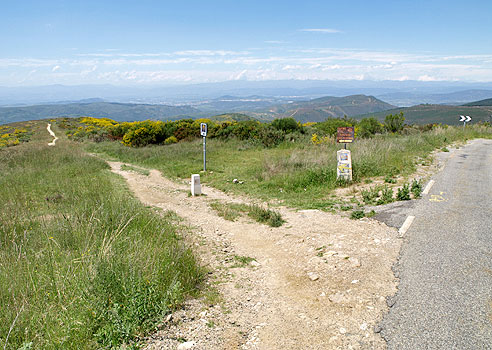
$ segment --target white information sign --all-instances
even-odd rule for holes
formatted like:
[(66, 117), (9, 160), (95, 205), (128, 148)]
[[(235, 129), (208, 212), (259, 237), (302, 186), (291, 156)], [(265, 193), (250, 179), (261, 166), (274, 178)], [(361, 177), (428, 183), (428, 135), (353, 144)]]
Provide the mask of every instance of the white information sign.
[(202, 137), (206, 137), (207, 135), (207, 124), (205, 123), (201, 123), (200, 126), (200, 133)]
[(346, 181), (352, 181), (352, 171), (351, 154), (350, 150), (347, 150), (344, 149), (337, 151), (337, 179), (343, 179)]

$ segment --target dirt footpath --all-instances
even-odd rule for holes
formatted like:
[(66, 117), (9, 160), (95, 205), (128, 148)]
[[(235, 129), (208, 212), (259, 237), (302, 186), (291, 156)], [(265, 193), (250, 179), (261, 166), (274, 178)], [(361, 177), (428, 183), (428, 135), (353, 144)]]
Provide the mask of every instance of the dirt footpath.
[[(202, 186), (202, 191), (206, 196), (188, 197), (189, 185), (185, 183), (176, 183), (162, 177), (158, 171), (152, 169), (149, 176), (121, 170), (119, 162), (110, 162), (112, 170), (126, 178), (130, 188), (144, 204), (174, 211), (191, 227), (189, 237), (202, 261), (210, 270), (208, 283), (218, 290), (218, 301), (190, 300), (183, 309), (164, 320), (162, 328), (148, 339), (147, 350), (162, 349), (350, 349), (384, 349), (387, 345), (374, 329), (387, 308), (385, 297), (395, 294), (397, 282), (390, 267), (396, 260), (401, 243), (396, 230), (371, 219), (352, 220), (316, 210), (297, 211), (285, 208), (278, 209), (287, 223), (277, 229), (243, 218), (233, 222), (221, 218), (209, 206), (212, 201), (233, 202), (247, 202), (244, 198), (232, 197), (210, 187)], [(239, 256), (256, 259), (242, 264)]]

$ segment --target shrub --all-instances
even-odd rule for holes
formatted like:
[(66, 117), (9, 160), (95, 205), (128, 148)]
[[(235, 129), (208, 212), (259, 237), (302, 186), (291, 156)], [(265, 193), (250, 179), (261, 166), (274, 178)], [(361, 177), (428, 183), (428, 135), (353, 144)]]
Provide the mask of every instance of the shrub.
[(252, 205), (249, 207), (249, 211), (248, 215), (253, 218), (257, 221), (261, 223), (265, 223), (273, 227), (279, 227), (285, 222), (279, 212), (270, 210), (271, 209), (265, 209), (257, 205)]
[(354, 126), (357, 122), (346, 119), (334, 118), (329, 118), (324, 121), (316, 124), (314, 127), (315, 129), (319, 130), (322, 134), (327, 135), (332, 135), (330, 136), (336, 135), (338, 126), (339, 127), (345, 127)]
[(398, 189), (397, 194), (397, 200), (401, 201), (406, 200), (410, 200), (410, 188), (408, 184), (404, 184), (404, 186), (403, 187)]
[(302, 130), (302, 126), (293, 118), (278, 118), (280, 119), (275, 119), (271, 124), (271, 126), (275, 129), (282, 131), (285, 133), (289, 133)]
[(382, 133), (384, 131), (384, 127), (377, 119), (373, 117), (368, 117), (370, 118), (365, 118), (361, 119), (359, 123), (358, 136), (364, 138), (368, 138), (378, 133)]
[(368, 190), (362, 190), (361, 192), (363, 199), (364, 203), (368, 204), (372, 204), (376, 203), (376, 199), (379, 197), (380, 187), (381, 186), (376, 186), (372, 188), (371, 188)]
[(391, 114), (386, 116), (384, 125), (387, 131), (395, 133), (400, 131), (404, 128), (403, 127), (405, 119), (403, 115), (403, 111), (398, 114), (394, 114), (396, 115)]
[(350, 216), (351, 219), (357, 220), (355, 219), (360, 219), (366, 216), (363, 210), (353, 210)]
[(397, 182), (396, 179), (395, 179), (391, 176), (387, 175), (386, 177), (385, 175), (385, 183), (389, 183), (393, 184)]
[(393, 195), (393, 191), (390, 187), (386, 186), (384, 186), (381, 192), (381, 196), (377, 202), (378, 206), (379, 205), (390, 203), (394, 201)]
[(317, 133), (313, 133), (311, 139), (311, 141), (312, 143), (317, 145), (322, 144), (327, 144), (334, 143), (335, 141), (333, 137), (334, 136), (327, 136), (319, 137)]
[(413, 193), (414, 197), (414, 198), (418, 198), (421, 196), (422, 190), (422, 186), (421, 182), (417, 180), (413, 180), (411, 187), (411, 192)]
[(168, 145), (169, 144), (177, 143), (178, 141), (176, 137), (175, 136), (171, 136), (166, 139), (165, 138), (164, 144)]
[(285, 140), (285, 136), (284, 132), (280, 131), (269, 126), (261, 129), (258, 135), (259, 140), (263, 146), (268, 148), (276, 146), (283, 142)]

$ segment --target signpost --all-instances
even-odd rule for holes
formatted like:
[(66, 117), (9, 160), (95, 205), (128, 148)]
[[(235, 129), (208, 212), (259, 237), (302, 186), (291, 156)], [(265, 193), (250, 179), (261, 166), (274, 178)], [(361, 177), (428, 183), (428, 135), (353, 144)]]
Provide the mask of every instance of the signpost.
[(205, 123), (201, 123), (200, 126), (200, 133), (203, 138), (203, 171), (206, 171), (206, 143), (207, 129), (208, 131), (207, 124)]
[(354, 139), (354, 127), (338, 127), (337, 130), (337, 137), (336, 139), (337, 143), (344, 143), (345, 148), (346, 150), (346, 143), (352, 143)]
[(351, 154), (350, 150), (346, 149), (346, 143), (353, 143), (355, 134), (354, 131), (354, 127), (338, 127), (337, 130), (337, 143), (344, 143), (344, 149), (337, 151), (337, 179), (343, 179), (346, 181), (352, 181), (352, 173)]
[(465, 129), (465, 127), (467, 122), (470, 122), (472, 118), (470, 116), (466, 116), (460, 115), (460, 122), (461, 120), (464, 124), (463, 125)]

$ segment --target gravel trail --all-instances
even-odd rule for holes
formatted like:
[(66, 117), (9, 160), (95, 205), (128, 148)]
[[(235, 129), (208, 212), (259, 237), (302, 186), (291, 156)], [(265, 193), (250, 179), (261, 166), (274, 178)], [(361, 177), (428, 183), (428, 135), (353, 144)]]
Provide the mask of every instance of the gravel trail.
[(52, 137), (54, 137), (53, 141), (47, 144), (50, 146), (55, 146), (56, 144), (56, 140), (57, 142), (58, 138), (55, 134), (51, 129), (51, 125), (52, 124), (48, 123), (47, 128), (48, 131)]
[[(162, 329), (148, 338), (146, 349), (269, 349), (386, 349), (386, 343), (373, 329), (387, 310), (386, 297), (395, 294), (397, 281), (391, 268), (398, 255), (401, 242), (395, 229), (374, 220), (366, 219), (356, 221), (315, 210), (297, 211), (285, 208), (279, 209), (286, 222), (282, 227), (274, 228), (257, 223), (245, 217), (233, 222), (220, 218), (210, 206), (213, 201), (228, 202), (249, 202), (244, 198), (234, 197), (204, 185), (201, 190), (206, 196), (188, 197), (189, 186), (186, 182), (176, 183), (162, 177), (158, 171), (152, 169), (149, 176), (122, 170), (120, 162), (109, 162), (112, 171), (124, 177), (130, 188), (144, 204), (176, 212), (190, 229), (186, 237), (210, 272), (207, 283), (217, 289), (219, 301), (189, 300), (184, 308), (163, 321)], [(249, 257), (255, 260), (245, 264), (238, 264), (237, 257)]]

